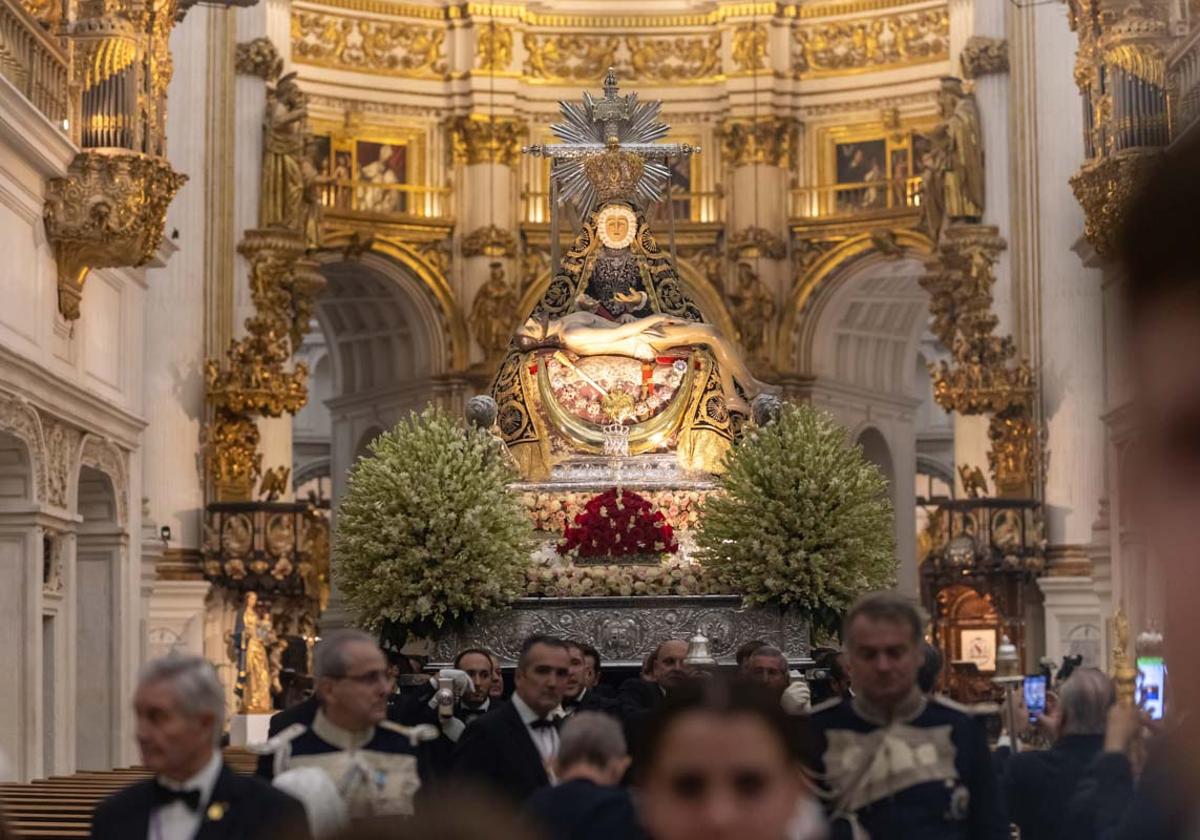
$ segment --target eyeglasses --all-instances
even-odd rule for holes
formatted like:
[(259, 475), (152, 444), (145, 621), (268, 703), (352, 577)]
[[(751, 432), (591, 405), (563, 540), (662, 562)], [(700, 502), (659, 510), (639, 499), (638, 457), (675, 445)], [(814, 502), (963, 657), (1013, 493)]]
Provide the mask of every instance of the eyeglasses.
[(385, 669), (377, 669), (363, 674), (355, 675), (345, 675), (334, 678), (338, 680), (348, 680), (364, 686), (372, 686), (380, 682), (387, 684), (394, 684), (394, 677)]

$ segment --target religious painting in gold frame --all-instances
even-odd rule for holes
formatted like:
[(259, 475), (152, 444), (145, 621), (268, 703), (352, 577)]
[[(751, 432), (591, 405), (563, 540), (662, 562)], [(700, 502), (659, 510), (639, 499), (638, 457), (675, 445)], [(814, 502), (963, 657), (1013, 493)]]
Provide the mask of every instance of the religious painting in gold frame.
[(846, 215), (919, 206), (920, 158), (927, 146), (922, 135), (933, 127), (937, 118), (929, 117), (906, 121), (889, 127), (881, 121), (819, 129), (817, 147), (817, 181), (822, 186), (818, 198), (820, 215)]
[(425, 141), (423, 129), (360, 125), (350, 126), (316, 120), (312, 123), (315, 162), (319, 173), (328, 179), (324, 191), (324, 205), (333, 210), (387, 214), (408, 214), (413, 212), (411, 187), (422, 183)]

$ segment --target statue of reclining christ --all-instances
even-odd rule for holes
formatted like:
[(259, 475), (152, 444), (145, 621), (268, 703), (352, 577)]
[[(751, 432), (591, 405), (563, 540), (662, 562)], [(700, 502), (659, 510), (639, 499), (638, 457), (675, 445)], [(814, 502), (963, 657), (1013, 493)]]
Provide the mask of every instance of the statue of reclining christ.
[[(619, 323), (586, 311), (577, 311), (557, 319), (530, 317), (516, 332), (517, 347), (525, 351), (548, 347), (560, 348), (580, 356), (608, 355), (630, 357), (649, 363), (673, 349), (692, 346), (706, 346), (716, 360), (727, 407), (732, 411), (750, 414), (747, 400), (752, 400), (761, 393), (775, 393), (778, 389), (756, 379), (743, 362), (736, 348), (712, 325), (677, 318), (663, 314), (654, 314), (624, 323)], [(745, 395), (745, 400), (734, 386), (735, 380)]]

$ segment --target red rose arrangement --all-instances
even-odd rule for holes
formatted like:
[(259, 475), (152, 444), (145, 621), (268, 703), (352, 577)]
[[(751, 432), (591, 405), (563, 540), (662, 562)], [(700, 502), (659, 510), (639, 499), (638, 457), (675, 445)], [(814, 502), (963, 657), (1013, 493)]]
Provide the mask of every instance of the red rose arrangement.
[(584, 508), (564, 530), (564, 540), (555, 548), (559, 554), (584, 559), (617, 558), (629, 562), (644, 558), (656, 562), (664, 553), (676, 553), (679, 547), (673, 536), (673, 530), (661, 512), (654, 509), (650, 502), (635, 492), (614, 488), (596, 496), (587, 502)]

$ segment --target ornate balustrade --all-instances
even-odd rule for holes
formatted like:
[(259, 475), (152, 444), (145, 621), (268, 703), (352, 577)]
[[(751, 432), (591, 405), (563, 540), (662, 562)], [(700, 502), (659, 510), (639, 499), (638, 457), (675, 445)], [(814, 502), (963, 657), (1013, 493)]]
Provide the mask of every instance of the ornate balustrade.
[(873, 213), (883, 210), (910, 210), (920, 207), (921, 180), (918, 176), (898, 179), (870, 181), (855, 183), (809, 186), (792, 189), (789, 195), (789, 214), (792, 219), (809, 218), (824, 218), (854, 216)]
[(69, 67), (66, 51), (17, 0), (0, 0), (0, 73), (52, 122), (67, 131), (77, 123), (72, 117), (69, 94)]
[(338, 179), (324, 184), (322, 191), (322, 203), (331, 213), (346, 212), (375, 213), (423, 218), (440, 219), (451, 216), (451, 192), (450, 188), (396, 183), (378, 183), (360, 180)]

